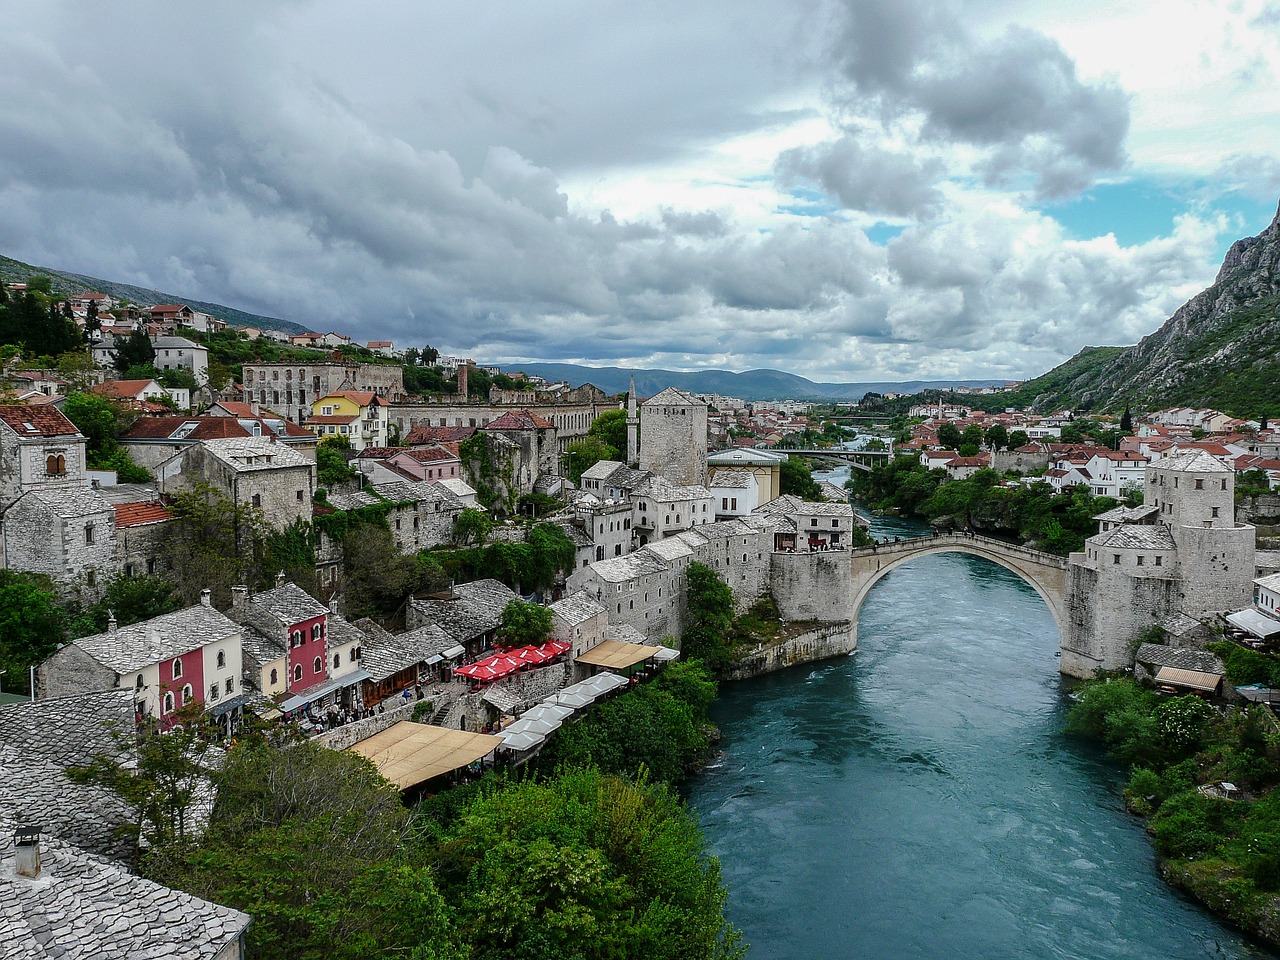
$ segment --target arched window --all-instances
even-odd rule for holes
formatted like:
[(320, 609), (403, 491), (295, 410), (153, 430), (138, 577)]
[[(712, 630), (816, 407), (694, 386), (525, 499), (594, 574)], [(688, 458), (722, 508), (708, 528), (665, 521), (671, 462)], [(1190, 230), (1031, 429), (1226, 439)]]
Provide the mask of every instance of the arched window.
[(164, 694), (162, 710), (163, 713), (169, 713), (173, 712), (175, 706), (173, 692), (167, 692)]
[(274, 686), (279, 683), (278, 676), (278, 671), (276, 668), (272, 668), (270, 672), (270, 685)]
[(321, 657), (317, 656), (314, 660), (313, 665), (313, 672), (317, 674), (321, 673), (323, 670), (323, 661)]
[(140, 673), (138, 677), (137, 676), (135, 687), (139, 690), (143, 689), (144, 683), (143, 677)]
[(333, 667), (335, 671), (340, 667), (340, 654), (336, 653), (333, 656)]
[(314, 624), (311, 629), (312, 637), (313, 642), (321, 639), (322, 635), (321, 624)]
[(303, 669), (301, 664), (297, 664), (294, 666), (293, 677), (295, 682), (302, 681)]
[(65, 475), (66, 471), (66, 461), (64, 455), (51, 455), (47, 457), (46, 466), (47, 474), (51, 476), (58, 476)]
[(189, 704), (194, 701), (193, 687), (189, 684), (185, 684), (182, 689), (182, 701), (184, 705)]
[(172, 679), (179, 679), (183, 676), (182, 663), (180, 659), (175, 659), (172, 663)]
[(217, 654), (216, 665), (219, 669), (225, 668), (226, 664), (226, 656), (225, 651), (220, 650)]

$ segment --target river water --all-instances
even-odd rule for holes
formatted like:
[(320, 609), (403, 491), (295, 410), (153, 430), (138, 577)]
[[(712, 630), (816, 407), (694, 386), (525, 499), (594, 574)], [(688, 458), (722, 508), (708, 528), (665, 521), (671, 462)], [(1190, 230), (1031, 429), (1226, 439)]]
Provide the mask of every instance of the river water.
[[(961, 555), (940, 555), (908, 563), (878, 582), (861, 610), (858, 654), (725, 686), (714, 718), (723, 730), (723, 758), (690, 786), (690, 798), (729, 886), (729, 918), (744, 931), (751, 960), (846, 958), (1222, 958), (1272, 956), (1160, 881), (1142, 824), (1124, 812), (1120, 797), (1124, 775), (1094, 749), (1063, 732), (1067, 698), (1056, 667), (1057, 631), (1049, 610), (1029, 586), (994, 563)], [(921, 532), (899, 521), (878, 521), (872, 532), (881, 537)]]

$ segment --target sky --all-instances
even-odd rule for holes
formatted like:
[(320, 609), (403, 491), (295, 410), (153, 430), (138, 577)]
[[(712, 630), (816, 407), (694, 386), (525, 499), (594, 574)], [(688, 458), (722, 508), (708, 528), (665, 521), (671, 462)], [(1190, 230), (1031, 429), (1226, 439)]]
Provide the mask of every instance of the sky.
[(1270, 224), (1280, 192), (1280, 0), (1075, 0), (1071, 4), (1001, 0), (744, 0), (442, 3), (437, 0), (229, 0), (207, 3), (0, 1), (0, 252), (17, 260), (145, 286), (399, 346), (424, 345), (512, 368), (531, 359), (686, 370), (778, 368), (822, 381), (1033, 377), (1090, 345), (1135, 343), (1213, 279), (1229, 244)]

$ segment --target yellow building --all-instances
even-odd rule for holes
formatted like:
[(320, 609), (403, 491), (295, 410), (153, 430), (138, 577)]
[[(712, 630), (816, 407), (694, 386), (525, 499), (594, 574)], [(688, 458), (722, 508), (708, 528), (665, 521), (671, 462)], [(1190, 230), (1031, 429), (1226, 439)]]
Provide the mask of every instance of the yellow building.
[(348, 439), (353, 450), (359, 451), (369, 447), (386, 447), (389, 439), (388, 410), (386, 402), (370, 391), (335, 391), (311, 403), (311, 414), (305, 426), (320, 437), (338, 436)]

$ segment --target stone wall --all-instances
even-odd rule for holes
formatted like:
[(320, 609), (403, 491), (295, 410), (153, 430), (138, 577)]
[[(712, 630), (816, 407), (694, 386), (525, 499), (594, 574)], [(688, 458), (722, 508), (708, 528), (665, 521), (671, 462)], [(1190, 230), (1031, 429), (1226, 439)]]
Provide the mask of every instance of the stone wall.
[(415, 553), (420, 550), (449, 543), (452, 539), (453, 523), (462, 508), (460, 504), (437, 501), (405, 501), (397, 503), (388, 516), (388, 523), (397, 549), (402, 553)]
[(450, 396), (431, 397), (429, 403), (394, 403), (389, 410), (390, 422), (398, 428), (403, 438), (415, 425), (481, 428), (506, 413), (518, 410), (528, 410), (553, 423), (556, 429), (555, 445), (562, 453), (567, 443), (583, 437), (600, 413), (617, 408), (617, 404), (602, 395), (595, 397), (572, 390), (564, 403), (506, 403), (499, 401), (487, 403), (475, 403)]
[(162, 575), (169, 571), (165, 558), (164, 548), (169, 532), (169, 521), (124, 527), (118, 527), (115, 531), (115, 562), (117, 569), (133, 574)]
[(1090, 677), (1096, 669), (1118, 669), (1131, 664), (1133, 644), (1146, 630), (1180, 609), (1180, 582), (1173, 573), (1166, 578), (1134, 577), (1122, 571), (1111, 572), (1104, 564), (1099, 570), (1088, 566), (1077, 553), (1067, 569), (1066, 622), (1062, 638), (1061, 672), (1070, 676)]
[(1255, 554), (1255, 532), (1252, 526), (1242, 525), (1230, 527), (1202, 526), (1186, 526), (1174, 533), (1178, 542), (1179, 566), (1183, 582), (1180, 611), (1197, 619), (1210, 612), (1231, 612), (1252, 605), (1252, 581), (1256, 575)]
[(802, 664), (853, 653), (857, 646), (856, 636), (851, 623), (843, 622), (823, 626), (799, 635), (779, 644), (758, 650), (741, 657), (727, 670), (724, 680), (740, 680)]
[(1038, 453), (1023, 453), (1012, 450), (1003, 450), (992, 453), (992, 468), (1002, 472), (1016, 471), (1025, 474), (1035, 470), (1047, 468), (1049, 460), (1047, 451), (1042, 451)]
[(99, 663), (74, 644), (66, 644), (36, 668), (36, 699), (79, 696), (89, 692), (114, 689), (117, 675), (109, 668)]
[(319, 744), (334, 750), (345, 750), (357, 743), (367, 739), (403, 720), (409, 720), (418, 701), (412, 699), (407, 704), (390, 709), (383, 713), (374, 715), (321, 733), (314, 738)]
[[(58, 511), (42, 501), (34, 494), (25, 496), (5, 512), (3, 526), (6, 564), (13, 569), (46, 574), (63, 585), (84, 575), (94, 583), (87, 583), (90, 595), (96, 595), (95, 587), (115, 572), (114, 509), (99, 496), (86, 488), (83, 492), (85, 504), (76, 516), (59, 516)], [(91, 524), (92, 534), (86, 532)]]
[(848, 621), (854, 618), (854, 602), (849, 553), (843, 551), (772, 553), (770, 557), (770, 587), (783, 619), (797, 621)]

